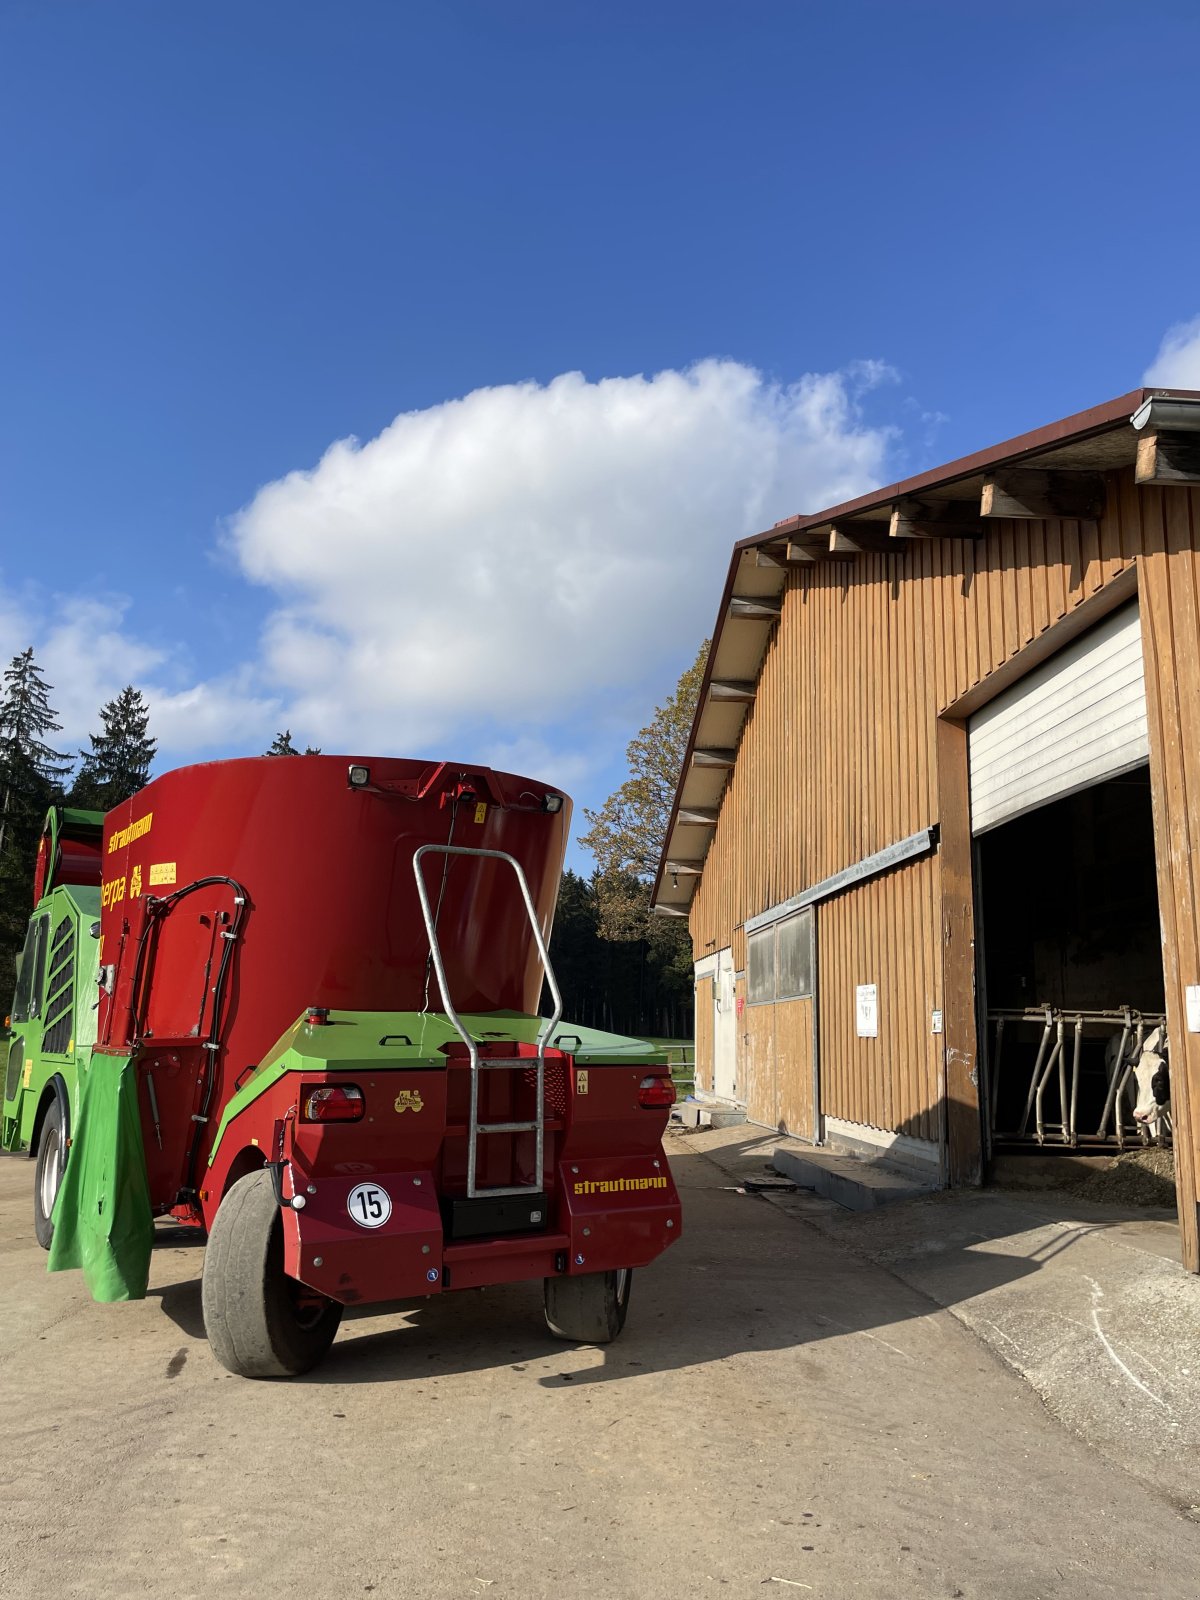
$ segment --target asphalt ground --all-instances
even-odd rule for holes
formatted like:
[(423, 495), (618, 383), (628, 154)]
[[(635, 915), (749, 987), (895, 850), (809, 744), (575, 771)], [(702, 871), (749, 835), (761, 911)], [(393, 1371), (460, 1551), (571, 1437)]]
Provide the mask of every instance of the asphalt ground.
[[(1185, 1511), (1076, 1438), (1050, 1416), (1032, 1389), (934, 1300), (776, 1205), (733, 1192), (730, 1177), (703, 1154), (672, 1143), (672, 1164), (685, 1199), (685, 1239), (637, 1278), (626, 1333), (606, 1350), (559, 1345), (543, 1330), (539, 1285), (444, 1297), (404, 1311), (347, 1320), (325, 1365), (304, 1380), (258, 1384), (230, 1377), (209, 1356), (200, 1318), (201, 1249), (169, 1236), (159, 1242), (145, 1302), (94, 1306), (76, 1274), (48, 1275), (31, 1231), (32, 1162), (0, 1159), (0, 1456), (6, 1537), (0, 1542), (0, 1593), (15, 1597), (381, 1596), (418, 1600), (809, 1594), (847, 1600), (1141, 1596), (1192, 1600), (1200, 1586), (1200, 1528)], [(997, 1275), (1021, 1268), (998, 1256)]]

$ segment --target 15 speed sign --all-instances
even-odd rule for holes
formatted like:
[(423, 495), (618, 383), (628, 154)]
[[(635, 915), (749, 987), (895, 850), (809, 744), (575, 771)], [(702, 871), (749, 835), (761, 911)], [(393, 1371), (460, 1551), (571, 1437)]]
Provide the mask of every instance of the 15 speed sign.
[(351, 1190), (347, 1199), (347, 1209), (352, 1220), (361, 1227), (372, 1229), (382, 1226), (391, 1215), (392, 1203), (388, 1192), (376, 1183), (361, 1183)]

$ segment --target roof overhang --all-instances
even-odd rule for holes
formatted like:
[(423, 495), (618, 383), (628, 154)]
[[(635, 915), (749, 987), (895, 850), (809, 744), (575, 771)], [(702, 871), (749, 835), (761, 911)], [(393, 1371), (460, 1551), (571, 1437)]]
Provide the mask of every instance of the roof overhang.
[(1107, 403), (816, 514), (793, 516), (735, 544), (652, 896), (653, 909), (664, 915), (687, 915), (703, 870), (747, 714), (754, 701), (763, 660), (780, 611), (790, 569), (829, 561), (855, 561), (863, 552), (899, 553), (917, 538), (981, 537), (998, 518), (1074, 517), (1093, 521), (1104, 514), (1105, 472), (1133, 465), (1137, 483), (1200, 483), (1200, 391), (1138, 389)]

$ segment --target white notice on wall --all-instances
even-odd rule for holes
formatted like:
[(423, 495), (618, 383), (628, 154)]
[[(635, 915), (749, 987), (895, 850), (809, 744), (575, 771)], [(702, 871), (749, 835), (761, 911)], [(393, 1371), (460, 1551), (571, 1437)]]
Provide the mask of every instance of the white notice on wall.
[(1188, 1031), (1194, 1033), (1200, 1033), (1200, 985), (1191, 985), (1186, 987), (1186, 1018)]
[(931, 1020), (931, 1032), (934, 1034), (943, 1034), (943, 1014), (942, 1010), (938, 1009), (932, 1011)]
[(877, 985), (871, 984), (856, 986), (856, 1030), (858, 1037), (873, 1038), (878, 1036), (878, 1008)]

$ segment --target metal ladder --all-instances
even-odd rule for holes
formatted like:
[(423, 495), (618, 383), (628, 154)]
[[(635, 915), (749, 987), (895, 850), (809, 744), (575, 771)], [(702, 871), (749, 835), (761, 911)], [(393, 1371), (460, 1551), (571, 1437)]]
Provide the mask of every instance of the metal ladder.
[[(444, 1012), (469, 1051), (470, 1066), (470, 1106), (468, 1130), (467, 1197), (472, 1199), (541, 1192), (543, 1179), (545, 1127), (545, 1047), (562, 1015), (562, 999), (523, 869), (517, 859), (508, 852), (472, 847), (429, 843), (418, 848), (412, 856), (416, 883)], [(506, 862), (515, 873), (554, 1005), (553, 1013), (540, 1031), (536, 1043), (536, 1117), (531, 1121), (480, 1123), (478, 1117), (479, 1075), (482, 1070), (529, 1070), (530, 1058), (480, 1058), (479, 1047), (452, 1004), (437, 933), (436, 922), (422, 870), (422, 860), (428, 854), (455, 855)], [(532, 1184), (480, 1188), (475, 1181), (479, 1135), (532, 1132), (536, 1135), (535, 1177)]]

